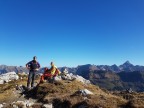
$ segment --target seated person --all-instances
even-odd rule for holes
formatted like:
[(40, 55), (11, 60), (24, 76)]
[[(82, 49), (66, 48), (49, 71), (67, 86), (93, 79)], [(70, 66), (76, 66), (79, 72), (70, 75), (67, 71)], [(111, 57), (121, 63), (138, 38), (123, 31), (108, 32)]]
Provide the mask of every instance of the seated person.
[(55, 63), (51, 62), (51, 66), (50, 70), (51, 76), (51, 82), (53, 83), (55, 79), (55, 78), (58, 74), (59, 76), (61, 72), (60, 71), (54, 64)]
[(55, 77), (61, 73), (59, 70), (60, 69), (56, 69), (58, 68), (52, 63), (54, 62), (51, 62), (51, 68), (49, 69), (46, 67), (44, 70), (44, 72), (42, 76), (41, 75), (40, 83), (44, 82), (46, 80), (50, 82), (51, 83), (53, 83), (55, 79)]
[(48, 80), (49, 77), (50, 79), (52, 75), (51, 74), (48, 68), (46, 68), (48, 67), (44, 68), (44, 72), (42, 76), (41, 75), (40, 83), (43, 82), (45, 81), (43, 80)]

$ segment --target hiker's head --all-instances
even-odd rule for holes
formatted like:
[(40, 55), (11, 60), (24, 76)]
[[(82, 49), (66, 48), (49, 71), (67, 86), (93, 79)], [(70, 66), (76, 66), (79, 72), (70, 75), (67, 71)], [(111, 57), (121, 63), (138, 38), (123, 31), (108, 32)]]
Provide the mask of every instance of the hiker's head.
[(33, 58), (34, 61), (37, 61), (37, 57), (35, 55)]
[(55, 63), (51, 62), (51, 66), (55, 65), (53, 64)]

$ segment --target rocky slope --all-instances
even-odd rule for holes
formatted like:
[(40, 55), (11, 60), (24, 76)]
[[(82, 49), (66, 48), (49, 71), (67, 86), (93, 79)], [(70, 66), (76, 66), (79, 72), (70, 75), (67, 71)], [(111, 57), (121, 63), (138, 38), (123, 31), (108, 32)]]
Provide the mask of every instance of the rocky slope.
[[(143, 93), (139, 93), (117, 92), (108, 92), (110, 91), (100, 89), (99, 87), (91, 84), (83, 83), (77, 80), (59, 80), (52, 84), (47, 82), (40, 84), (33, 89), (28, 91), (25, 90), (26, 83), (27, 79), (24, 75), (23, 79), (20, 79), (16, 81), (12, 81), (7, 83), (8, 84), (1, 84), (0, 87), (0, 105), (4, 108), (14, 108), (18, 106), (18, 108), (52, 108), (53, 105), (53, 108), (132, 108), (143, 108), (144, 100), (144, 95)], [(39, 78), (37, 78), (36, 82), (39, 82)]]
[(109, 71), (103, 71), (99, 70), (97, 71), (82, 71), (80, 75), (89, 80), (94, 84), (100, 86), (102, 88), (104, 88), (110, 90), (125, 90), (131, 88), (135, 91), (140, 92), (144, 91), (144, 72), (135, 71), (133, 72), (127, 72), (123, 71), (123, 72), (116, 73)]

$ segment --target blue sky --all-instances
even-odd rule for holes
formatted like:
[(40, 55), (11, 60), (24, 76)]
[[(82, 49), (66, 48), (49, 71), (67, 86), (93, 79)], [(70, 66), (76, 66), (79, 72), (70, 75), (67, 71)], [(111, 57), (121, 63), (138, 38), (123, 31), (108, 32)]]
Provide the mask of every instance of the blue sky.
[(37, 56), (39, 61), (42, 66), (49, 66), (50, 62), (54, 61), (57, 66), (71, 66), (71, 67), (84, 64), (105, 64), (110, 65), (115, 64), (119, 65), (128, 60), (134, 64), (144, 65), (144, 4), (144, 0), (0, 0), (0, 64), (23, 66), (35, 55)]

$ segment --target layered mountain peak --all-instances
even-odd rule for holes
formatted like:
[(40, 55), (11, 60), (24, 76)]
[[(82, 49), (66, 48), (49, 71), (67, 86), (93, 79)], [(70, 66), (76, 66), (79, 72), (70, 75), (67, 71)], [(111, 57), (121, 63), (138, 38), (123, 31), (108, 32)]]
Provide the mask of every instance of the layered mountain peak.
[(97, 70), (97, 66), (95, 65), (87, 64), (85, 65), (80, 65), (77, 67), (79, 71), (80, 70), (93, 70), (91, 71), (96, 70)]
[(130, 65), (134, 65), (132, 64), (128, 61), (127, 61), (122, 65), (128, 65), (126, 66)]
[(121, 70), (126, 71), (135, 71), (135, 66), (128, 61), (125, 62), (125, 63), (119, 66)]
[(134, 65), (128, 61), (127, 61), (121, 65), (119, 66), (121, 67), (125, 67), (123, 68), (130, 67), (132, 66), (133, 68)]

